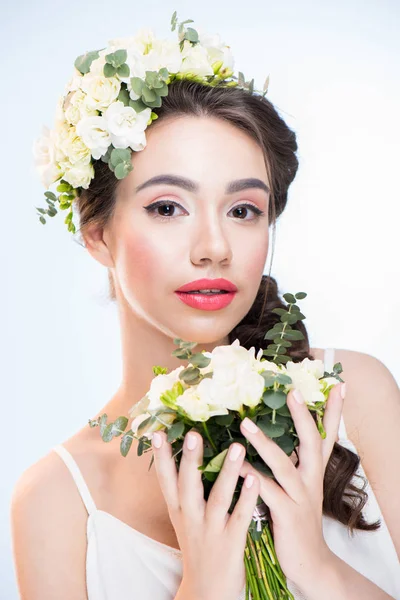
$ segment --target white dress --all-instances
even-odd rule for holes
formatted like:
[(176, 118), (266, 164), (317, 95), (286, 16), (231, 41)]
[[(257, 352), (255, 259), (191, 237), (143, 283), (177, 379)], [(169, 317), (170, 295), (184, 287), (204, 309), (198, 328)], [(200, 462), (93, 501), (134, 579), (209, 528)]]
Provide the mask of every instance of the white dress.
[[(153, 539), (131, 527), (111, 514), (96, 507), (92, 497), (80, 470), (72, 455), (60, 444), (53, 448), (66, 464), (77, 486), (88, 513), (87, 530), (86, 580), (88, 600), (120, 600), (124, 598), (131, 600), (173, 600), (179, 587), (182, 576), (182, 560), (180, 551)], [(400, 565), (393, 542), (372, 489), (369, 484), (366, 489), (369, 499), (364, 508), (364, 516), (369, 521), (380, 517), (382, 524), (377, 532), (356, 531), (351, 538), (347, 528), (336, 520), (323, 516), (323, 532), (326, 542), (332, 551), (353, 568), (368, 578), (394, 598), (400, 600)], [(339, 432), (339, 443), (357, 453), (355, 447), (347, 437), (344, 422), (342, 417)], [(334, 362), (334, 349), (327, 348), (324, 355), (325, 370), (331, 372)], [(288, 580), (288, 587), (297, 600), (305, 600), (303, 596), (293, 583)], [(238, 600), (245, 600), (245, 588), (244, 587)], [(362, 465), (357, 472), (365, 476)]]

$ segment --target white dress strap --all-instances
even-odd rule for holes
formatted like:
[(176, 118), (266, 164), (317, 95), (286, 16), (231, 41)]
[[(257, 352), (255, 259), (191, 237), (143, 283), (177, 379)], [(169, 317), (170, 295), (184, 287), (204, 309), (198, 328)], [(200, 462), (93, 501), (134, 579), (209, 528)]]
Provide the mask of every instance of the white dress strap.
[(54, 447), (53, 449), (62, 459), (71, 473), (89, 515), (96, 510), (96, 506), (81, 472), (75, 460), (67, 449), (63, 445), (59, 444)]
[[(335, 348), (326, 348), (324, 354), (324, 368), (326, 372), (332, 372), (335, 362), (334, 358), (335, 352)], [(347, 434), (342, 413), (339, 426), (338, 433), (339, 440), (343, 439), (347, 440)]]

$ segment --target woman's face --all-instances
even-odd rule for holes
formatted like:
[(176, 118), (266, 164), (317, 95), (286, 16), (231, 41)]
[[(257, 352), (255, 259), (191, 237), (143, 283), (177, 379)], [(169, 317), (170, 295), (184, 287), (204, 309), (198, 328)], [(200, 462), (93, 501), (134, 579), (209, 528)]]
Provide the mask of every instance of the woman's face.
[[(216, 118), (185, 116), (152, 124), (146, 131), (147, 144), (144, 150), (132, 154), (133, 171), (119, 184), (115, 214), (103, 236), (110, 253), (118, 301), (166, 335), (206, 344), (220, 341), (237, 325), (250, 309), (260, 284), (268, 252), (269, 228), (268, 218), (269, 186), (262, 151), (254, 141), (234, 126)], [(176, 290), (185, 284), (203, 278), (226, 278), (238, 288), (228, 306), (213, 310), (189, 306), (176, 294)], [(162, 175), (183, 178), (190, 183), (184, 186), (167, 183), (150, 184), (136, 190), (152, 178)], [(256, 185), (229, 193), (228, 186), (235, 182), (252, 178), (268, 187), (267, 191)], [(149, 206), (161, 201), (161, 205), (149, 211)]]

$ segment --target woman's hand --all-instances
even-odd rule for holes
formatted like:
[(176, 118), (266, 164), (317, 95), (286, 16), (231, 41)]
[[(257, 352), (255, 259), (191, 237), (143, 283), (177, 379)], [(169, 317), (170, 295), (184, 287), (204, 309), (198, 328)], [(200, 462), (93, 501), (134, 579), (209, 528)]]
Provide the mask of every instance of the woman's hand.
[(298, 586), (309, 580), (324, 565), (332, 559), (332, 554), (323, 537), (322, 522), (323, 482), (325, 469), (337, 437), (343, 404), (339, 384), (332, 388), (329, 395), (323, 419), (323, 423), (326, 433), (326, 438), (322, 439), (315, 422), (306, 404), (297, 402), (292, 389), (288, 395), (287, 404), (292, 416), (299, 440), (299, 466), (295, 467), (292, 461), (278, 445), (258, 428), (256, 432), (250, 432), (245, 428), (246, 418), (241, 422), (241, 431), (272, 471), (280, 486), (275, 481), (256, 470), (248, 461), (244, 461), (239, 474), (244, 477), (249, 473), (255, 474), (260, 480), (260, 496), (270, 510), (273, 523), (273, 535), (275, 550), (281, 567), (286, 576)]
[[(166, 501), (170, 518), (175, 530), (183, 556), (183, 577), (177, 598), (196, 600), (237, 600), (245, 584), (244, 553), (247, 533), (259, 495), (259, 480), (254, 477), (251, 487), (242, 486), (239, 498), (232, 513), (228, 513), (239, 478), (239, 472), (245, 456), (244, 444), (234, 443), (230, 446), (221, 470), (211, 489), (207, 502), (204, 498), (204, 488), (202, 480), (202, 472), (198, 468), (203, 462), (203, 437), (197, 432), (193, 431), (186, 434), (183, 446), (183, 452), (178, 473), (172, 453), (172, 446), (167, 441), (166, 432), (157, 432), (162, 443), (161, 447), (155, 446), (157, 435), (153, 435), (153, 449), (156, 469), (160, 486)], [(196, 442), (195, 446), (188, 445), (188, 441)]]

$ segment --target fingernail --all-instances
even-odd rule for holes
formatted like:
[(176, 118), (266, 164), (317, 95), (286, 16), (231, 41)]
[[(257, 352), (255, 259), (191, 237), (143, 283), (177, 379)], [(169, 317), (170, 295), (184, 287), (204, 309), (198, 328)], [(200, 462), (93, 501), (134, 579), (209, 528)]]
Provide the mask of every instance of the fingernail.
[(253, 421), (246, 417), (242, 422), (245, 429), (250, 432), (252, 433), (256, 433), (258, 431), (258, 427), (257, 426)]
[(229, 458), (231, 461), (235, 461), (238, 459), (242, 452), (242, 447), (238, 445), (235, 444), (231, 446), (229, 450)]
[(304, 403), (304, 399), (302, 394), (301, 394), (300, 390), (294, 389), (293, 392), (294, 397), (296, 401), (300, 404), (302, 404)]
[(194, 435), (190, 433), (188, 433), (186, 437), (187, 437), (186, 443), (187, 447), (189, 450), (193, 450), (196, 447), (197, 443), (197, 437)]
[(345, 397), (346, 391), (346, 384), (343, 382), (341, 385), (340, 391), (342, 399), (346, 398)]
[(152, 438), (152, 442), (153, 444), (156, 448), (160, 448), (162, 444), (162, 437), (156, 432), (154, 432)]
[(254, 476), (250, 474), (248, 474), (245, 479), (245, 486), (248, 488), (250, 488), (252, 485), (254, 481)]

